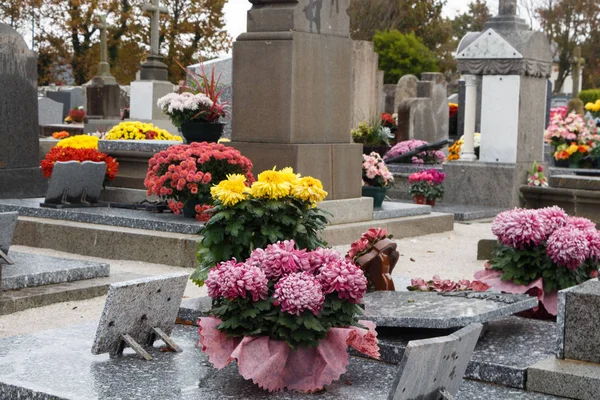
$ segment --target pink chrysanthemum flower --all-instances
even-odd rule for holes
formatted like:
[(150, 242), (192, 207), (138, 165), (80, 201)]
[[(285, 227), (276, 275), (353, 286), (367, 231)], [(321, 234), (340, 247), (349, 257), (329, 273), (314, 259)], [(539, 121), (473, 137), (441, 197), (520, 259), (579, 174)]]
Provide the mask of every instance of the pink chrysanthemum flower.
[(538, 246), (546, 240), (546, 229), (543, 218), (538, 218), (537, 212), (533, 210), (514, 209), (499, 214), (494, 221), (492, 225), (492, 231), (502, 243), (510, 247), (523, 249), (528, 246)]
[(596, 261), (600, 261), (600, 232), (594, 229), (595, 230), (589, 230), (585, 232), (589, 244), (590, 254), (590, 258)]
[(570, 269), (575, 270), (587, 259), (590, 253), (590, 248), (588, 240), (586, 236), (586, 232), (569, 225), (558, 229), (549, 237), (547, 243), (547, 253), (554, 262), (560, 266), (565, 266)]
[(310, 261), (310, 272), (315, 273), (319, 273), (320, 268), (324, 265), (342, 260), (340, 253), (330, 248), (319, 248), (309, 253)]
[(312, 275), (306, 272), (296, 272), (283, 277), (275, 286), (274, 298), (277, 299), (276, 304), (280, 305), (282, 311), (299, 316), (305, 310), (311, 311), (314, 315), (318, 315), (323, 306), (324, 296), (321, 283)]
[(575, 228), (583, 231), (592, 230), (596, 230), (596, 224), (590, 220), (586, 218), (578, 217), (568, 217), (567, 220), (567, 225), (573, 226)]
[(557, 229), (562, 227), (566, 224), (568, 216), (563, 209), (557, 206), (548, 207), (537, 210), (538, 217), (543, 220), (546, 227), (546, 235), (549, 236)]
[(320, 273), (317, 277), (321, 283), (326, 294), (337, 292), (339, 298), (347, 300), (352, 303), (359, 303), (367, 289), (367, 280), (362, 270), (353, 263), (346, 261), (330, 262), (321, 268)]
[(264, 249), (261, 248), (257, 248), (251, 253), (249, 258), (246, 261), (247, 264), (254, 265), (260, 267), (264, 261), (266, 253)]
[(305, 250), (296, 250), (294, 239), (289, 241), (279, 242), (267, 246), (263, 254), (256, 253), (254, 259), (258, 260), (261, 257), (260, 267), (269, 279), (276, 280), (281, 277), (288, 274), (300, 271), (305, 271), (310, 270), (310, 261), (309, 256)]
[(209, 272), (209, 276), (207, 280), (207, 285), (209, 289), (209, 295), (214, 298), (219, 297), (224, 297), (230, 300), (240, 297), (244, 298), (251, 297), (255, 302), (266, 298), (268, 294), (268, 281), (263, 271), (258, 267), (244, 263), (236, 263), (234, 260), (223, 263), (216, 268)]

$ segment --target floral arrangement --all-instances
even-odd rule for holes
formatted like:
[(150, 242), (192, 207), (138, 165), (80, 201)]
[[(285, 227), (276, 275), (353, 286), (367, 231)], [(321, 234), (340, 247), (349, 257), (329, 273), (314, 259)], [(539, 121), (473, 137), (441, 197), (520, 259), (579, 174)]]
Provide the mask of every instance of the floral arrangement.
[(86, 149), (98, 149), (99, 138), (94, 136), (84, 135), (76, 135), (60, 140), (56, 145), (56, 147), (63, 148)]
[(591, 146), (596, 137), (597, 130), (593, 122), (590, 123), (578, 114), (573, 113), (568, 115), (564, 118), (559, 114), (554, 115), (549, 127), (545, 132), (544, 137), (545, 141), (553, 146), (555, 150), (554, 157), (557, 160), (567, 160), (572, 164), (576, 164), (582, 159), (587, 156), (591, 149)]
[[(348, 344), (369, 355), (379, 358), (378, 349), (374, 331), (364, 329), (363, 323), (373, 329), (373, 325), (358, 319), (363, 312), (361, 301), (366, 291), (367, 283), (363, 271), (351, 262), (343, 259), (336, 251), (326, 248), (318, 248), (312, 251), (298, 249), (294, 240), (285, 240), (255, 249), (243, 263), (233, 259), (218, 264), (211, 269), (206, 280), (209, 295), (213, 300), (212, 317), (200, 319), (198, 324), (202, 347), (215, 367), (222, 368), (237, 357), (239, 372), (247, 379), (251, 379), (261, 387), (273, 391), (285, 388), (296, 390), (317, 390), (337, 379), (347, 364), (347, 349)], [(307, 357), (300, 363), (289, 362), (298, 356)], [(274, 359), (269, 356), (275, 353), (279, 356)], [(256, 368), (255, 363), (260, 363), (262, 368)], [(314, 379), (304, 380), (307, 375)], [(243, 357), (239, 355), (244, 348)]]
[(390, 140), (394, 138), (394, 136), (391, 131), (391, 128), (384, 125), (384, 121), (382, 119), (378, 119), (371, 122), (364, 121), (360, 122), (358, 128), (351, 131), (351, 134), (354, 142), (369, 146), (390, 146)]
[[(410, 152), (411, 152), (420, 147), (428, 144), (428, 142), (414, 139), (401, 142), (397, 144), (388, 151), (384, 157), (385, 162), (391, 159)], [(428, 151), (424, 151), (411, 158), (412, 163), (417, 165), (428, 164), (440, 164), (445, 161), (445, 156), (443, 152), (436, 150), (432, 150)]]
[(68, 132), (66, 131), (61, 131), (59, 132), (54, 132), (52, 135), (53, 138), (59, 140), (64, 139), (70, 136)]
[(585, 109), (591, 113), (595, 117), (600, 117), (600, 100), (599, 98), (596, 102), (592, 103), (593, 102), (589, 102), (585, 105)]
[(373, 152), (369, 155), (363, 155), (362, 174), (363, 186), (383, 187), (387, 187), (394, 181), (393, 176), (378, 153)]
[(551, 108), (550, 113), (550, 120), (552, 120), (554, 119), (556, 115), (558, 115), (563, 119), (566, 117), (568, 108), (567, 106), (558, 106), (560, 107)]
[(182, 142), (182, 138), (176, 135), (172, 135), (167, 131), (159, 128), (149, 123), (144, 123), (136, 121), (126, 121), (120, 123), (112, 128), (104, 137), (105, 140), (165, 140)]
[(528, 186), (548, 187), (548, 183), (547, 179), (544, 174), (544, 168), (540, 165), (539, 165), (534, 161), (532, 169), (528, 171), (528, 179), (527, 177)]
[(157, 105), (165, 114), (169, 116), (172, 122), (175, 126), (180, 127), (183, 123), (194, 120), (204, 122), (212, 122), (209, 118), (215, 118), (218, 120), (219, 116), (216, 116), (213, 111), (214, 103), (209, 97), (202, 93), (193, 94), (188, 91), (183, 93), (170, 93), (159, 99)]
[[(459, 160), (462, 154), (462, 147), (464, 144), (464, 135), (463, 135), (456, 141), (455, 141), (453, 145), (449, 147), (449, 154), (447, 158), (448, 161)], [(481, 142), (481, 133), (474, 133), (474, 149), (477, 156), (479, 155), (479, 151)]]
[(383, 127), (388, 128), (389, 128), (392, 133), (397, 129), (397, 122), (395, 117), (391, 114), (386, 113), (382, 113), (381, 117), (382, 125)]
[(47, 153), (45, 159), (41, 161), (41, 166), (44, 177), (49, 179), (51, 176), (55, 162), (77, 161), (81, 162), (86, 161), (105, 162), (107, 167), (106, 174), (106, 179), (113, 180), (117, 174), (119, 165), (115, 159), (95, 149), (89, 148), (60, 147), (56, 146)]
[(83, 123), (85, 118), (86, 114), (82, 106), (78, 108), (75, 108), (69, 111), (69, 112), (67, 116), (64, 121), (64, 122), (68, 124), (75, 123)]
[(457, 116), (459, 109), (459, 105), (455, 103), (449, 103), (449, 118), (451, 119)]
[(144, 182), (148, 195), (155, 195), (168, 200), (169, 208), (176, 214), (180, 214), (187, 204), (193, 205), (193, 211), (201, 210), (200, 219), (207, 217), (202, 215), (206, 208), (202, 209), (202, 204), (208, 204), (212, 203), (210, 196), (212, 186), (221, 181), (231, 174), (237, 174), (249, 182), (253, 182), (254, 178), (251, 172), (252, 168), (252, 162), (238, 151), (230, 147), (221, 144), (201, 142), (188, 145), (176, 145), (155, 154), (149, 161), (149, 168)]
[(388, 234), (388, 231), (384, 228), (370, 228), (369, 230), (363, 233), (359, 239), (352, 243), (350, 249), (344, 258), (355, 263), (358, 259), (364, 255), (369, 253), (373, 248), (375, 244), (385, 239), (392, 239), (393, 235)]
[(261, 172), (255, 182), (240, 174), (231, 174), (217, 185), (210, 189), (214, 204), (209, 220), (199, 232), (204, 236), (199, 243), (197, 255), (200, 267), (192, 274), (192, 278), (198, 285), (203, 285), (209, 271), (216, 263), (234, 258), (238, 260), (247, 259), (253, 250), (283, 240), (294, 240), (300, 247), (312, 251), (327, 244), (317, 235), (324, 229), (327, 219), (324, 212), (315, 205), (324, 200), (327, 194), (319, 180), (309, 176), (303, 178), (289, 167), (278, 171), (274, 169)]
[(406, 288), (410, 291), (433, 292), (462, 292), (467, 291), (480, 292), (484, 292), (490, 289), (491, 286), (484, 282), (477, 280), (472, 281), (466, 280), (460, 280), (456, 282), (448, 279), (442, 280), (439, 276), (435, 275), (432, 280), (426, 281), (421, 278), (411, 279), (411, 285)]
[[(561, 208), (555, 206), (538, 210), (516, 209), (500, 213), (493, 222), (492, 231), (497, 237), (499, 242), (493, 252), (492, 258), (486, 265), (486, 271), (481, 271), (474, 276), (485, 281), (498, 290), (520, 293), (532, 290), (539, 296), (550, 315), (556, 315), (556, 292), (579, 284), (598, 275), (598, 263), (600, 259), (600, 233), (596, 229), (596, 225), (588, 219), (568, 216)], [(544, 294), (551, 294), (549, 298), (544, 298)]]
[(422, 196), (429, 200), (434, 200), (443, 197), (444, 191), (443, 183), (445, 179), (445, 174), (435, 169), (431, 169), (414, 173), (409, 176), (409, 194), (414, 197), (418, 196)]

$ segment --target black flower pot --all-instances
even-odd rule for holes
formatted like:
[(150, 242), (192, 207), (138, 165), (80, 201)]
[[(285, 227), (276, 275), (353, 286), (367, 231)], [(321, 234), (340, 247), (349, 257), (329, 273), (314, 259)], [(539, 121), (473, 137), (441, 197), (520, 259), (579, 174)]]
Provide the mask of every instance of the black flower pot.
[(217, 122), (215, 123), (192, 121), (181, 124), (181, 130), (183, 135), (188, 143), (197, 142), (211, 142), (216, 143), (221, 138), (225, 124)]

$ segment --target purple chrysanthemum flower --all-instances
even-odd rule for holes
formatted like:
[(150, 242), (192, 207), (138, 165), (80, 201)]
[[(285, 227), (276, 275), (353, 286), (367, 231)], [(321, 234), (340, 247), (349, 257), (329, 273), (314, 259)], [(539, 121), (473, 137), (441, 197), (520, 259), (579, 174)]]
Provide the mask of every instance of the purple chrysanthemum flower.
[(492, 225), (492, 231), (502, 243), (510, 247), (522, 249), (528, 246), (538, 246), (546, 240), (546, 227), (543, 219), (538, 217), (537, 212), (533, 210), (514, 209), (499, 214), (494, 221)]
[(233, 260), (221, 264), (216, 268), (209, 272), (209, 276), (206, 282), (209, 289), (209, 294), (212, 298), (223, 297), (232, 300), (238, 297), (246, 298), (247, 296), (252, 298), (255, 302), (266, 298), (268, 294), (268, 281), (263, 271), (258, 267), (244, 263), (237, 263)]
[(586, 231), (586, 237), (588, 241), (589, 245), (590, 253), (590, 257), (596, 261), (600, 261), (600, 232), (594, 229), (595, 230), (590, 230)]
[(340, 253), (330, 248), (319, 248), (309, 253), (310, 267), (310, 272), (315, 273), (319, 273), (319, 269), (324, 265), (338, 261), (340, 261), (343, 259)]
[(569, 225), (558, 229), (549, 237), (547, 243), (547, 252), (551, 259), (559, 266), (565, 266), (572, 270), (576, 270), (587, 259), (590, 254), (590, 248), (588, 240), (586, 236), (586, 232)]
[(312, 275), (306, 272), (296, 272), (283, 277), (275, 286), (275, 291), (274, 295), (283, 312), (299, 315), (306, 310), (311, 311), (314, 315), (318, 315), (323, 306), (324, 296), (321, 283)]
[(345, 260), (343, 261), (337, 261), (328, 263), (321, 268), (320, 273), (317, 277), (321, 283), (326, 294), (337, 292), (339, 298), (347, 300), (352, 303), (359, 303), (367, 289), (367, 280), (362, 270), (353, 263)]
[(592, 230), (596, 230), (596, 224), (590, 220), (586, 218), (578, 217), (568, 217), (567, 220), (567, 225), (573, 226), (575, 228), (583, 231)]
[(253, 264), (258, 263), (260, 268), (264, 271), (268, 279), (276, 280), (285, 275), (296, 272), (310, 270), (310, 263), (309, 256), (305, 250), (296, 250), (294, 239), (289, 241), (279, 242), (267, 246), (263, 253), (258, 250), (252, 253), (250, 260)]
[(563, 209), (557, 206), (548, 207), (537, 210), (538, 217), (543, 220), (546, 227), (546, 235), (549, 236), (557, 229), (562, 227), (566, 224), (568, 216)]

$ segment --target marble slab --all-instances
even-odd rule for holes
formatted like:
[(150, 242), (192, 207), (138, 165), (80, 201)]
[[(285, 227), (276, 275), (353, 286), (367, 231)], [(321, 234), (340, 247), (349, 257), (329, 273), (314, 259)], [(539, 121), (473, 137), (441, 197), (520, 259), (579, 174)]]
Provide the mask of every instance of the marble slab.
[[(184, 349), (182, 353), (164, 352), (157, 348), (150, 350), (153, 361), (145, 362), (127, 348), (124, 358), (112, 359), (106, 354), (93, 356), (89, 350), (93, 342), (96, 323), (90, 323), (24, 336), (0, 339), (0, 399), (34, 398), (38, 400), (97, 400), (116, 399), (139, 400), (157, 399), (166, 400), (261, 400), (267, 398), (275, 400), (340, 400), (382, 400), (387, 399), (393, 378), (399, 367), (390, 364), (351, 357), (347, 372), (323, 392), (316, 394), (282, 392), (270, 395), (239, 376), (235, 363), (220, 371), (213, 369), (207, 358), (197, 346), (198, 338), (197, 328), (178, 325), (174, 329), (171, 337)], [(498, 400), (553, 400), (557, 397), (525, 393), (521, 391), (473, 382), (463, 381), (457, 400), (493, 399)]]
[(141, 346), (152, 345), (156, 337), (153, 328), (159, 328), (168, 335), (170, 335), (176, 320), (176, 316), (183, 296), (189, 275), (185, 273), (174, 273), (145, 278), (113, 284), (110, 286), (104, 309), (99, 322), (92, 350), (93, 354), (108, 353), (112, 355), (120, 355), (122, 349), (123, 335), (127, 334)]
[(378, 327), (446, 329), (463, 327), (473, 323), (483, 323), (502, 318), (537, 306), (538, 302), (537, 298), (524, 295), (501, 294), (488, 292), (484, 293), (463, 292), (459, 293), (407, 292), (372, 292), (364, 296), (365, 312), (365, 319), (374, 321)]
[(175, 215), (171, 213), (154, 213), (145, 211), (114, 208), (93, 208), (61, 209), (43, 208), (38, 205), (45, 199), (39, 198), (35, 199), (18, 199), (0, 200), (0, 212), (16, 211), (23, 216), (61, 220), (122, 227), (185, 234), (197, 234), (202, 224), (191, 218), (186, 218), (181, 215)]
[(1, 287), (5, 290), (20, 289), (69, 282), (106, 277), (110, 275), (110, 268), (109, 264), (87, 261), (45, 256), (36, 254), (16, 252), (11, 252), (11, 257), (14, 262), (14, 265), (7, 265), (2, 267), (2, 283)]

